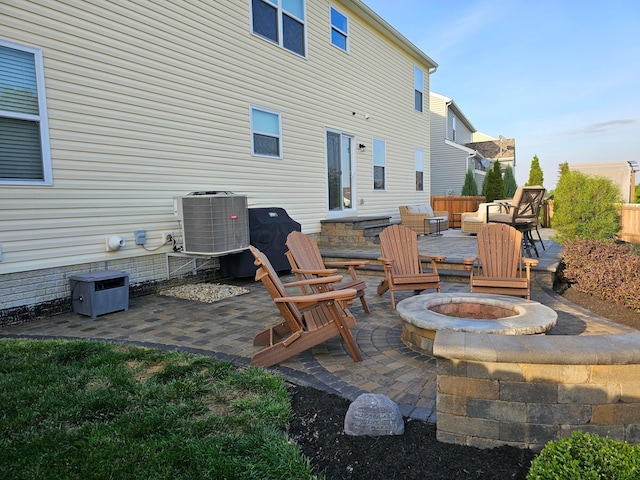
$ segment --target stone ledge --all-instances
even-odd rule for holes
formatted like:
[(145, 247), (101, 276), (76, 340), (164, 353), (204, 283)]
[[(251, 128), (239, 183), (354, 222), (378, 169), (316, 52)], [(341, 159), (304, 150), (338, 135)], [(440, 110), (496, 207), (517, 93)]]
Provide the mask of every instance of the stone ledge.
[(469, 360), (487, 362), (569, 365), (623, 365), (640, 363), (640, 332), (620, 334), (589, 336), (563, 336), (559, 335), (533, 336), (511, 336), (495, 334), (479, 334), (463, 332), (439, 331), (436, 336), (433, 346), (433, 356), (459, 360)]
[[(437, 358), (437, 392), (436, 396), (437, 436), (438, 441), (490, 448), (500, 445), (512, 445), (522, 448), (540, 449), (549, 441), (564, 437), (574, 430), (589, 431), (632, 443), (640, 443), (640, 332), (611, 335), (577, 336), (512, 336), (458, 332), (437, 332), (434, 346), (434, 354)], [(497, 434), (494, 427), (497, 423), (499, 430)]]

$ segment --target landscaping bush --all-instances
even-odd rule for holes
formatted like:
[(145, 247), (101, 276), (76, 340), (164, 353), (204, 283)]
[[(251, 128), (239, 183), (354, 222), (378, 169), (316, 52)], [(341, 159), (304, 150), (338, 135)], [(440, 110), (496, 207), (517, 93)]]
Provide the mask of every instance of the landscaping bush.
[(587, 239), (609, 239), (614, 237), (620, 229), (620, 220), (615, 205), (621, 203), (620, 193), (615, 185), (611, 180), (601, 177), (592, 177), (579, 172), (572, 172), (567, 169), (562, 172), (554, 193), (554, 208), (553, 225), (557, 232), (557, 240), (563, 243), (571, 241), (576, 237)]
[(624, 305), (640, 313), (640, 257), (631, 244), (619, 243), (612, 240), (577, 239), (565, 244), (563, 251), (563, 267), (559, 273), (561, 279), (573, 285), (577, 290), (594, 295), (606, 301)]
[(478, 189), (476, 181), (472, 170), (468, 169), (466, 173), (464, 183), (461, 192), (461, 196), (478, 196)]
[(615, 441), (607, 437), (575, 431), (570, 437), (561, 440), (549, 442), (533, 461), (526, 480), (553, 480), (564, 479), (581, 480), (614, 479), (619, 480), (636, 479), (640, 477), (640, 446), (633, 446), (621, 441)]
[(513, 198), (517, 189), (517, 185), (514, 174), (512, 166), (506, 166), (503, 177), (504, 191), (504, 198), (506, 199)]
[(494, 163), (493, 169), (487, 172), (486, 181), (486, 185), (484, 190), (484, 194), (488, 203), (493, 202), (494, 200), (503, 198), (504, 192), (504, 184), (503, 182), (500, 164), (497, 159)]

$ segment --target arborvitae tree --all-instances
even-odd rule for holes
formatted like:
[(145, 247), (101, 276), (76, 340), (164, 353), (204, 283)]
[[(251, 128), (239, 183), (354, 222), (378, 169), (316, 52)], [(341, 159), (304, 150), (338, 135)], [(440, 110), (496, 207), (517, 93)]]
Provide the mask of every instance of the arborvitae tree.
[(506, 166), (503, 179), (504, 185), (504, 197), (505, 199), (514, 197), (517, 188), (517, 185), (513, 171), (513, 168), (510, 166)]
[(485, 174), (482, 185), (481, 194), (481, 195), (485, 196), (486, 194), (487, 185), (490, 177), (492, 173), (492, 170), (488, 170)]
[(525, 185), (526, 186), (543, 186), (543, 180), (544, 176), (541, 168), (539, 162), (537, 155), (534, 155), (531, 165), (529, 174), (529, 178)]
[(476, 181), (472, 170), (468, 169), (466, 173), (464, 182), (461, 193), (462, 196), (478, 196), (478, 189)]
[(563, 162), (565, 163), (560, 164), (559, 169), (559, 175), (560, 177), (564, 174), (569, 172), (569, 167), (568, 162)]
[(640, 203), (640, 184), (637, 184), (635, 188), (634, 203)]
[(497, 199), (501, 199), (504, 198), (504, 184), (503, 182), (500, 164), (497, 159), (494, 163), (493, 169), (488, 173), (489, 177), (487, 180), (487, 183), (485, 193), (486, 202), (492, 202)]

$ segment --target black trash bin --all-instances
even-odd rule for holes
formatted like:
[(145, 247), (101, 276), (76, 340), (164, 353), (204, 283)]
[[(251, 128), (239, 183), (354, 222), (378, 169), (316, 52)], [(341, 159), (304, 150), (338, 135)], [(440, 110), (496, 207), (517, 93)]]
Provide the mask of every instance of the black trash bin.
[[(262, 251), (267, 257), (277, 272), (290, 272), (290, 265), (285, 254), (287, 248), (285, 244), (288, 234), (294, 231), (301, 231), (301, 224), (292, 219), (288, 214), (285, 209), (277, 207), (269, 208), (249, 208), (248, 212), (250, 236), (250, 244)], [(254, 276), (257, 268), (254, 263), (254, 256), (247, 250), (242, 252), (228, 255), (221, 257), (221, 273), (223, 277), (234, 277), (238, 278)]]

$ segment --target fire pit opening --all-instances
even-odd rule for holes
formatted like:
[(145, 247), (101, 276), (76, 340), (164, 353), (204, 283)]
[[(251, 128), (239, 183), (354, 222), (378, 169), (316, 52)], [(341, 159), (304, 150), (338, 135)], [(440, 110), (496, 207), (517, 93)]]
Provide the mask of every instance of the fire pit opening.
[(434, 312), (451, 317), (455, 317), (469, 319), (479, 319), (477, 320), (489, 319), (493, 320), (518, 315), (519, 311), (513, 308), (507, 308), (497, 305), (490, 305), (474, 302), (463, 302), (457, 303), (450, 302), (431, 306), (427, 308)]

